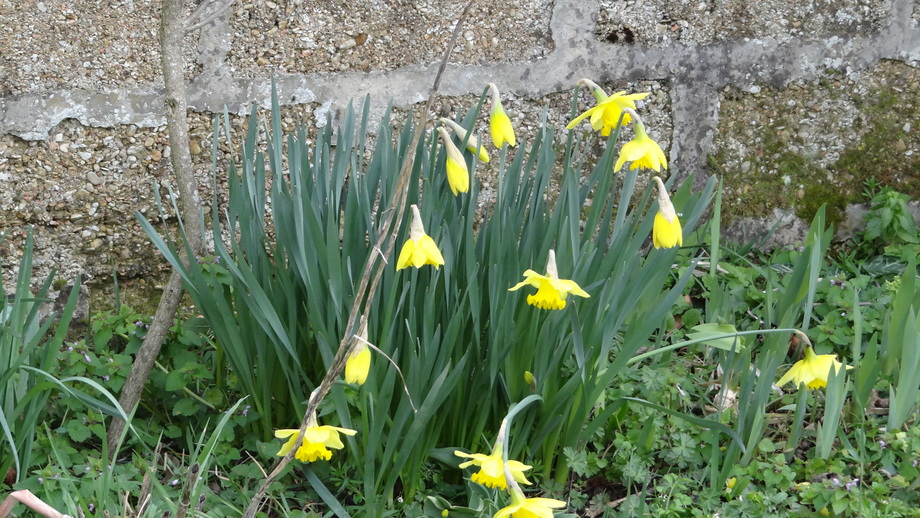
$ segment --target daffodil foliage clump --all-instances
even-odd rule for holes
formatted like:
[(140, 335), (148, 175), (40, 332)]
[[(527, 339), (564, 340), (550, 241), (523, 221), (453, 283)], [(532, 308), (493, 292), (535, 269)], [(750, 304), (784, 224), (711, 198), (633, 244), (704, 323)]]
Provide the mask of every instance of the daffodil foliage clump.
[[(698, 193), (661, 182), (654, 206), (655, 186), (637, 183), (637, 168), (619, 172), (617, 130), (612, 128), (603, 156), (595, 165), (576, 160), (595, 139), (592, 129), (567, 131), (543, 126), (531, 142), (517, 137), (494, 84), (487, 110), (475, 105), (427, 132), (417, 148), (408, 148), (414, 132), (425, 129), (414, 120), (392, 121), (387, 113), (376, 129), (376, 147), (365, 160), (369, 103), (358, 117), (350, 108), (338, 129), (329, 124), (309, 141), (307, 127), (283, 136), (277, 104), (269, 117), (265, 152), (255, 138), (262, 123), (254, 110), (238, 159), (231, 164), (229, 202), (211, 215), (214, 234), (234, 236), (228, 245), (215, 241), (216, 262), (184, 266), (173, 249), (149, 228), (154, 240), (182, 272), (194, 302), (208, 322), (257, 419), (250, 430), (269, 442), (279, 429), (288, 443), (280, 450), (311, 460), (329, 458), (328, 447), (343, 445), (345, 454), (331, 459), (363, 483), (359, 495), (369, 510), (392, 503), (396, 486), (411, 500), (423, 487), (423, 474), (438, 448), (478, 450), (487, 431), (496, 429), (511, 403), (533, 394), (543, 397), (512, 445), (512, 454), (532, 460), (539, 478), (565, 480), (569, 472), (561, 448), (578, 444), (598, 400), (628, 358), (658, 330), (690, 274), (681, 275), (677, 284), (671, 267), (679, 244), (694, 230), (714, 191), (714, 180)], [(365, 346), (351, 353), (343, 381), (320, 406), (318, 425), (358, 432), (318, 442), (316, 448), (296, 444), (293, 425), (301, 420), (310, 394), (326, 371), (345, 330), (346, 318), (365, 263), (380, 254), (378, 222), (397, 186), (398, 172), (407, 154), (415, 154), (402, 225), (368, 310)], [(496, 200), (480, 200), (478, 171), (485, 166), (499, 179)], [(561, 175), (556, 203), (546, 202), (552, 174)], [(333, 493), (322, 480), (310, 478), (320, 495)], [(659, 209), (670, 219), (669, 228), (659, 231)], [(622, 106), (640, 124), (634, 101)], [(493, 201), (492, 210), (477, 214), (484, 201)], [(657, 151), (654, 170), (667, 167)], [(559, 152), (553, 144), (560, 137), (565, 144)]]
[[(489, 85), (478, 104), (427, 129), (428, 121), (393, 121), (387, 112), (376, 129), (375, 148), (368, 151), (369, 98), (360, 114), (349, 108), (338, 128), (329, 123), (313, 137), (305, 126), (283, 135), (277, 98), (266, 122), (254, 108), (237, 159), (230, 165), (229, 202), (211, 213), (211, 232), (231, 239), (215, 241), (215, 262), (183, 264), (180, 253), (145, 224), (153, 240), (182, 274), (196, 307), (211, 326), (214, 342), (254, 415), (242, 433), (261, 462), (294, 457), (293, 473), (283, 479), (293, 493), (322, 503), (335, 514), (378, 516), (386, 510), (403, 510), (407, 515), (458, 514), (510, 517), (547, 516), (585, 506), (583, 501), (556, 498), (572, 476), (592, 476), (604, 470), (598, 451), (609, 451), (623, 465), (617, 481), (631, 505), (670, 488), (643, 468), (643, 457), (662, 435), (682, 445), (668, 458), (681, 468), (690, 466), (718, 500), (734, 475), (740, 493), (735, 465), (750, 466), (763, 440), (778, 379), (795, 395), (788, 443), (793, 450), (805, 434), (807, 410), (821, 403), (827, 411), (814, 440), (820, 457), (830, 455), (841, 410), (852, 374), (865, 401), (866, 371), (809, 342), (818, 272), (831, 237), (820, 219), (814, 223), (805, 252), (787, 279), (766, 271), (759, 282), (767, 299), (756, 321), (736, 326), (720, 255), (715, 178), (696, 191), (666, 179), (667, 159), (640, 120), (642, 93), (607, 93), (585, 79), (598, 104), (581, 114), (574, 110), (568, 130), (543, 126), (530, 142), (515, 134), (496, 85)], [(339, 380), (308, 416), (305, 411), (343, 342), (351, 343)], [(708, 367), (713, 379), (683, 385), (672, 382), (678, 352)], [(694, 288), (713, 298), (684, 329), (676, 324), (676, 308), (691, 303)], [(645, 389), (676, 384), (673, 401), (618, 388), (648, 378)], [(495, 200), (480, 199), (479, 171), (486, 167), (498, 180)], [(384, 246), (383, 220), (393, 213), (401, 216), (394, 246)], [(599, 135), (608, 140), (597, 164), (580, 159)], [(670, 435), (659, 428), (664, 415), (697, 432)], [(635, 138), (621, 146), (617, 141), (620, 127), (635, 124)], [(379, 277), (361, 277), (369, 261), (384, 261)], [(363, 310), (359, 326), (348, 329), (349, 312), (358, 303)], [(912, 406), (901, 402), (895, 427), (908, 421)], [(713, 208), (715, 225), (700, 232), (700, 217)], [(790, 336), (798, 337), (800, 358), (788, 358)], [(634, 435), (621, 428), (638, 415), (643, 423)], [(641, 168), (660, 174), (650, 183), (637, 181)], [(357, 301), (356, 291), (373, 281), (372, 296)], [(407, 179), (397, 175), (407, 157), (414, 161)], [(693, 404), (681, 403), (689, 391), (699, 396)], [(560, 190), (547, 197), (554, 174)], [(720, 397), (695, 387), (712, 385)], [(416, 147), (409, 145), (418, 131), (424, 132)], [(390, 204), (404, 188), (406, 199)]]

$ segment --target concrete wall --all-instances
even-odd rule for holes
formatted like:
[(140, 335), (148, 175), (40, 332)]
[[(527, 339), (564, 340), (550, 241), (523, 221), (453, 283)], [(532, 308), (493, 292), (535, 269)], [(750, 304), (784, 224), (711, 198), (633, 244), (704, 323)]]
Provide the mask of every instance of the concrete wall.
[[(545, 109), (551, 121), (564, 125), (568, 118), (572, 87), (581, 76), (593, 79), (607, 89), (653, 92), (639, 107), (652, 134), (669, 156), (670, 173), (682, 178), (693, 172), (722, 175), (731, 232), (785, 218), (793, 241), (820, 200), (833, 202), (838, 223), (845, 224), (846, 205), (860, 201), (861, 182), (872, 176), (920, 198), (920, 27), (920, 0), (878, 0), (494, 0), (477, 4), (443, 80), (437, 115), (453, 115), (458, 107), (474, 103), (488, 81), (501, 86), (507, 110), (523, 135), (534, 130)], [(82, 271), (104, 285), (115, 268), (124, 284), (145, 291), (164, 266), (131, 215), (136, 209), (154, 214), (153, 184), (171, 179), (156, 41), (158, 0), (0, 0), (0, 229), (9, 233), (0, 253), (7, 275), (18, 261), (27, 227), (36, 229), (38, 272), (56, 266), (65, 280)], [(378, 115), (388, 99), (405, 108), (424, 100), (461, 5), (437, 0), (239, 0), (228, 10), (186, 38), (193, 150), (204, 196), (210, 193), (210, 138), (213, 114), (227, 107), (240, 127), (252, 101), (267, 107), (271, 75), (277, 78), (288, 127), (299, 118), (323, 123), (328, 113), (338, 114), (350, 101), (372, 94)], [(587, 93), (581, 96), (582, 110), (592, 105)]]

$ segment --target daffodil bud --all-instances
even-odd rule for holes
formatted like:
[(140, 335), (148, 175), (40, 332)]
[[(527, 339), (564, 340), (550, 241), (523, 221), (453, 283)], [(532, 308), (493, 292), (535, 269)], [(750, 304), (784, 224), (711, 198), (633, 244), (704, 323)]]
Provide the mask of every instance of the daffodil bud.
[(455, 196), (462, 192), (469, 192), (470, 177), (466, 162), (462, 154), (453, 141), (450, 135), (445, 128), (439, 126), (438, 131), (444, 144), (447, 156), (446, 165), (446, 170), (448, 183), (452, 191)]
[(654, 179), (656, 181), (658, 189), (658, 201), (659, 209), (655, 216), (653, 227), (653, 243), (656, 248), (671, 248), (675, 246), (682, 246), (682, 230), (680, 222), (676, 212), (668, 194), (668, 192), (661, 178), (656, 176)]
[(442, 124), (451, 128), (461, 141), (466, 140), (466, 148), (471, 152), (477, 155), (480, 161), (488, 163), (490, 159), (489, 155), (484, 146), (480, 146), (479, 142), (476, 136), (472, 135), (471, 134), (467, 140), (467, 132), (465, 128), (452, 120), (445, 118), (440, 118), (439, 120)]
[(490, 131), (493, 143), (500, 150), (506, 143), (513, 148), (516, 144), (516, 139), (513, 127), (509, 118), (502, 106), (498, 88), (493, 82), (488, 84), (492, 94), (492, 103), (490, 115)]

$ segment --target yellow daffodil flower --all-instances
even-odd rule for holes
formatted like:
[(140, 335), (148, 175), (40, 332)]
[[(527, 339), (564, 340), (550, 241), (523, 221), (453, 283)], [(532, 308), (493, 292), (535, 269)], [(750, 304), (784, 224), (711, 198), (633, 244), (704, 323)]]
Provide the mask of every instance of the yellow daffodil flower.
[[(303, 440), (295, 453), (295, 458), (304, 462), (313, 462), (319, 459), (328, 460), (333, 456), (330, 449), (340, 449), (345, 446), (340, 439), (339, 434), (352, 436), (356, 434), (356, 430), (325, 425), (316, 427), (314, 421), (314, 426), (308, 426), (304, 434)], [(275, 438), (291, 438), (279, 449), (278, 456), (285, 456), (296, 446), (299, 439), (299, 429), (282, 429), (275, 431)]]
[(484, 146), (481, 146), (476, 136), (472, 135), (471, 134), (467, 140), (467, 132), (465, 128), (452, 120), (445, 118), (439, 118), (441, 123), (451, 128), (462, 143), (465, 138), (467, 142), (466, 147), (472, 153), (477, 155), (478, 159), (482, 162), (488, 163), (490, 161), (490, 157)]
[(630, 169), (632, 170), (641, 167), (654, 170), (658, 173), (662, 168), (667, 169), (667, 160), (660, 146), (648, 136), (642, 123), (637, 120), (634, 126), (635, 130), (635, 137), (630, 141), (623, 145), (618, 159), (614, 167), (614, 171), (619, 171), (625, 162), (631, 162)]
[(471, 476), (471, 480), (476, 483), (487, 487), (503, 489), (508, 488), (505, 473), (506, 464), (514, 480), (519, 483), (531, 484), (522, 473), (532, 467), (515, 460), (503, 461), (503, 443), (497, 442), (491, 454), (487, 455), (478, 453), (468, 454), (458, 450), (454, 451), (455, 456), (473, 459), (463, 462), (458, 466), (462, 469), (473, 465), (481, 467), (479, 471)]
[(347, 383), (360, 385), (365, 383), (367, 377), (369, 372), (371, 360), (371, 350), (363, 344), (359, 344), (355, 347), (355, 351), (350, 354), (346, 362), (345, 371), (345, 378)]
[[(628, 108), (635, 110), (635, 101), (646, 98), (650, 93), (627, 94), (624, 90), (609, 96), (595, 83), (587, 79), (579, 79), (578, 84), (590, 87), (598, 103), (595, 107), (588, 110), (577, 117), (567, 125), (565, 129), (571, 129), (577, 126), (581, 121), (590, 117), (590, 124), (594, 130), (600, 130), (603, 136), (608, 136), (616, 126), (624, 109)], [(621, 126), (627, 126), (632, 117), (628, 111), (622, 118)]]
[(461, 192), (469, 192), (470, 177), (466, 162), (462, 154), (454, 143), (450, 135), (444, 127), (438, 127), (438, 131), (444, 143), (447, 154), (446, 167), (446, 171), (449, 185), (454, 195), (458, 195)]
[(344, 374), (347, 383), (361, 385), (365, 383), (369, 372), (371, 360), (371, 351), (367, 346), (367, 331), (366, 320), (362, 319), (361, 327), (361, 331), (358, 337), (358, 342), (350, 353), (346, 363)]
[(657, 182), (658, 190), (658, 199), (659, 209), (655, 217), (653, 225), (653, 243), (656, 248), (671, 248), (677, 246), (682, 246), (682, 231), (679, 219), (662, 180), (657, 176), (653, 178)]
[(396, 269), (399, 270), (411, 265), (418, 269), (427, 264), (433, 265), (437, 269), (439, 266), (444, 264), (444, 259), (433, 239), (425, 233), (424, 226), (422, 222), (420, 212), (417, 206), (413, 204), (411, 208), (413, 216), (410, 226), (409, 238), (404, 245), (397, 261)]
[(563, 309), (566, 304), (566, 298), (569, 293), (586, 298), (591, 296), (580, 288), (578, 284), (571, 280), (559, 279), (556, 266), (554, 250), (550, 250), (547, 265), (547, 275), (541, 275), (529, 269), (524, 272), (524, 280), (508, 290), (515, 291), (526, 285), (530, 285), (538, 289), (537, 293), (527, 297), (527, 303), (542, 309)]
[(512, 500), (510, 505), (498, 511), (493, 518), (551, 518), (553, 515), (553, 509), (558, 509), (566, 507), (566, 503), (563, 501), (545, 498), (526, 498), (520, 488), (515, 488), (511, 492), (511, 496)]
[(501, 149), (506, 142), (510, 147), (516, 146), (516, 140), (514, 130), (509, 117), (505, 112), (501, 103), (498, 87), (493, 83), (488, 84), (492, 94), (492, 102), (490, 114), (490, 130), (492, 141), (496, 148)]
[[(806, 346), (805, 351), (805, 357), (801, 360), (795, 363), (777, 383), (780, 387), (793, 380), (797, 388), (803, 383), (809, 388), (813, 389), (818, 388), (825, 387), (832, 367), (836, 373), (842, 365), (833, 354), (820, 355), (816, 355), (810, 346)], [(852, 366), (847, 366), (847, 370), (852, 369)]]

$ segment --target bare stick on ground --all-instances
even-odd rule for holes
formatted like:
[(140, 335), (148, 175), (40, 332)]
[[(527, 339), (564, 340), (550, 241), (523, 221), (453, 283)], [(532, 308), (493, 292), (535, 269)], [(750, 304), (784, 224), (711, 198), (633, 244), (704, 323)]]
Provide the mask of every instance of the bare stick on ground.
[[(189, 147), (189, 137), (187, 117), (187, 98), (185, 82), (186, 61), (182, 50), (182, 40), (186, 33), (185, 0), (164, 0), (160, 20), (161, 62), (165, 88), (165, 108), (171, 153), (171, 161), (177, 180), (181, 218), (185, 224), (187, 243), (194, 256), (200, 253), (203, 241), (200, 223), (200, 202)], [(167, 283), (146, 336), (132, 365), (132, 369), (121, 392), (120, 405), (130, 414), (137, 405), (150, 372), (159, 354), (162, 344), (175, 316), (182, 294), (182, 279), (174, 270)], [(116, 447), (124, 429), (125, 422), (115, 417), (108, 431), (107, 442), (113, 456), (117, 455)]]
[(20, 503), (28, 507), (38, 514), (47, 518), (71, 518), (59, 512), (27, 490), (19, 490), (10, 493), (4, 501), (0, 505), (0, 518), (5, 518), (9, 516), (15, 504)]

